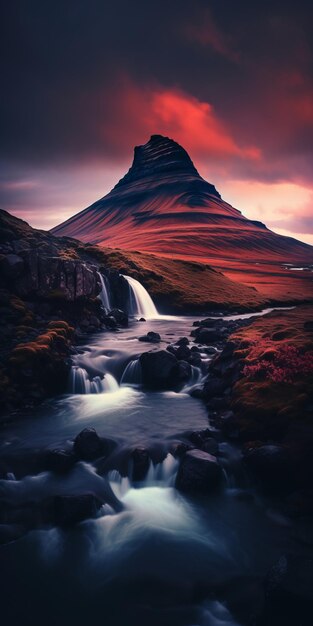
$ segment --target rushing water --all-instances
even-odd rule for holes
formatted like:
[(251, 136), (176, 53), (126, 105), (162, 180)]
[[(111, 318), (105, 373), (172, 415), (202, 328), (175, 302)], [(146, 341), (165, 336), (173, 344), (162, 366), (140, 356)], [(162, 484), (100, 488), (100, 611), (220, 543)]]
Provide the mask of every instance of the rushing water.
[[(100, 497), (105, 491), (105, 478), (124, 507), (118, 514), (108, 504), (101, 508), (97, 518), (83, 522), (72, 530), (50, 528), (34, 530), (0, 549), (0, 566), (3, 573), (2, 592), (2, 614), (7, 616), (4, 624), (83, 626), (92, 623), (108, 626), (237, 626), (228, 607), (218, 599), (218, 590), (233, 581), (263, 574), (285, 547), (287, 529), (278, 526), (268, 517), (265, 509), (250, 490), (248, 499), (240, 496), (247, 488), (240, 461), (240, 454), (231, 446), (221, 443), (219, 452), (229, 483), (221, 494), (200, 499), (192, 499), (181, 496), (174, 487), (177, 462), (166, 450), (164, 460), (151, 462), (146, 478), (140, 483), (133, 483), (131, 470), (123, 478), (116, 469), (102, 473), (96, 463), (78, 463), (62, 478), (48, 471), (19, 477), (9, 476), (0, 482), (0, 491), (5, 500), (19, 506), (58, 494), (94, 493)], [(187, 432), (208, 427), (206, 410), (202, 403), (188, 395), (188, 390), (200, 380), (201, 370), (194, 370), (190, 382), (179, 392), (145, 392), (141, 387), (141, 375), (138, 357), (143, 351), (164, 348), (181, 337), (189, 335), (194, 317), (159, 317), (137, 291), (136, 314), (154, 318), (145, 322), (133, 321), (128, 329), (95, 335), (75, 356), (67, 395), (48, 402), (34, 414), (4, 429), (0, 452), (7, 454), (35, 453), (39, 448), (71, 447), (71, 440), (86, 426), (93, 426), (100, 435), (113, 438), (121, 451), (132, 446), (144, 445), (151, 450), (168, 449)], [(160, 332), (162, 341), (157, 347), (138, 341), (138, 337), (150, 330)]]
[(100, 279), (101, 285), (101, 291), (99, 295), (104, 309), (106, 312), (110, 311), (112, 307), (111, 300), (110, 291), (110, 287), (107, 278), (99, 272), (98, 274)]
[(125, 275), (124, 277), (127, 281), (129, 286), (130, 296), (130, 307), (129, 314), (134, 315), (142, 316), (147, 319), (152, 318), (158, 318), (158, 312), (156, 308), (152, 299), (147, 291), (139, 281), (129, 276)]

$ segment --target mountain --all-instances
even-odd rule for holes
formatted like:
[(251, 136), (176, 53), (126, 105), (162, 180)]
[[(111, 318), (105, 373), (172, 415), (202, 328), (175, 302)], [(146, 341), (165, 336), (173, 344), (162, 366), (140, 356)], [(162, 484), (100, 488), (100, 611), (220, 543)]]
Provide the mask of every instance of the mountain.
[(215, 187), (200, 176), (187, 152), (176, 141), (160, 135), (153, 135), (146, 144), (135, 148), (133, 163), (128, 172), (106, 196), (52, 230), (53, 235), (74, 237), (86, 242), (127, 250), (133, 250), (209, 263), (226, 273), (230, 278), (255, 286), (271, 297), (281, 297), (286, 294), (306, 297), (312, 287), (308, 282), (308, 276), (300, 275), (296, 278), (283, 263), (305, 265), (313, 263), (313, 247), (291, 238), (275, 234), (260, 222), (247, 219), (239, 211), (223, 200)]

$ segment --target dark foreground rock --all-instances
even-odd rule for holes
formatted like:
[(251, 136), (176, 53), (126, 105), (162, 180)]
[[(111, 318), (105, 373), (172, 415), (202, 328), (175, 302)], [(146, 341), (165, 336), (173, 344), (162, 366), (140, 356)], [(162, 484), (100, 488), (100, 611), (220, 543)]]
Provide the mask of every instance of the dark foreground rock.
[(182, 458), (176, 480), (176, 487), (180, 490), (185, 492), (194, 493), (200, 492), (209, 494), (220, 488), (223, 482), (223, 471), (215, 456), (201, 450), (195, 449), (187, 452)]
[(302, 555), (291, 554), (287, 554), (280, 557), (268, 574), (265, 585), (265, 593), (266, 601), (264, 614), (261, 624), (265, 626), (310, 626), (313, 622), (313, 559)]

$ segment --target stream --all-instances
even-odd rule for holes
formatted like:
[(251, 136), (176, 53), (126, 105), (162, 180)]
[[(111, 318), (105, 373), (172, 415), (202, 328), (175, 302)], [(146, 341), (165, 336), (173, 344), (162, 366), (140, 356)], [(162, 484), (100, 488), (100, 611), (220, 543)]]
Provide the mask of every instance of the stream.
[[(65, 476), (48, 471), (17, 477), (10, 475), (0, 482), (0, 494), (6, 501), (21, 505), (59, 494), (94, 493), (102, 497), (104, 476), (124, 508), (117, 513), (107, 503), (101, 507), (95, 519), (89, 519), (70, 529), (50, 526), (33, 530), (0, 548), (0, 564), (2, 575), (2, 614), (7, 616), (4, 624), (79, 626), (95, 623), (110, 626), (241, 626), (233, 616), (227, 597), (228, 587), (263, 576), (282, 553), (290, 540), (290, 529), (273, 518), (267, 506), (253, 490), (243, 470), (239, 450), (221, 440), (218, 453), (225, 472), (225, 486), (222, 492), (206, 497), (189, 497), (181, 495), (174, 486), (179, 461), (170, 453), (174, 444), (184, 439), (185, 432), (204, 429), (209, 426), (207, 412), (203, 403), (189, 395), (189, 390), (200, 382), (210, 357), (203, 351), (202, 371), (194, 367), (191, 380), (176, 391), (145, 391), (142, 387), (138, 357), (143, 351), (164, 349), (179, 338), (189, 336), (195, 317), (158, 316), (149, 301), (149, 310), (140, 307), (145, 296), (141, 291), (133, 303), (133, 314), (139, 317), (145, 313), (146, 321), (138, 322), (134, 316), (128, 328), (113, 332), (98, 333), (88, 339), (88, 345), (80, 346), (73, 358), (73, 367), (68, 385), (69, 393), (49, 401), (13, 425), (8, 424), (3, 431), (0, 453), (35, 454), (38, 449), (70, 448), (72, 441), (83, 428), (93, 427), (101, 437), (113, 439), (119, 452), (135, 446), (143, 446), (155, 454), (145, 479), (133, 481), (131, 466), (124, 476), (119, 471), (93, 462), (77, 462)], [(161, 335), (161, 343), (154, 345), (138, 341), (138, 336), (153, 330)], [(109, 309), (108, 295), (104, 294), (103, 305)]]

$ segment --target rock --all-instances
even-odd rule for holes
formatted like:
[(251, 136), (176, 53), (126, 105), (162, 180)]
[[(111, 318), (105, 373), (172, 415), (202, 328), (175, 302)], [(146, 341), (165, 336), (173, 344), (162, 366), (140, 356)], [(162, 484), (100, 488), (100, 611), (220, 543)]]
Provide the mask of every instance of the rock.
[(74, 454), (68, 451), (61, 449), (56, 449), (54, 450), (49, 450), (47, 457), (47, 466), (49, 470), (62, 474), (67, 472), (71, 470), (76, 461), (76, 458)]
[(145, 477), (149, 469), (150, 463), (150, 458), (148, 450), (143, 447), (138, 447), (132, 451), (130, 459), (131, 460), (132, 478), (135, 482), (142, 481)]
[(99, 318), (94, 315), (91, 315), (90, 318), (89, 323), (97, 329), (100, 327), (100, 322)]
[(95, 517), (102, 504), (100, 500), (92, 493), (85, 493), (87, 494), (75, 495), (59, 495), (54, 497), (54, 519), (55, 523), (61, 526), (70, 526), (89, 518)]
[(176, 341), (176, 345), (181, 346), (186, 346), (190, 343), (188, 338), (186, 337), (182, 337), (180, 338)]
[(208, 429), (200, 431), (195, 431), (188, 436), (192, 444), (197, 448), (206, 452), (214, 456), (216, 456), (218, 452), (218, 444), (216, 440), (212, 436), (212, 432)]
[(191, 353), (189, 358), (188, 361), (190, 364), (196, 367), (200, 367), (202, 362), (201, 357), (199, 353)]
[(290, 480), (291, 482), (294, 467), (287, 449), (279, 445), (262, 445), (250, 450), (245, 454), (244, 459), (247, 466), (264, 491), (271, 492), (281, 491), (283, 492), (290, 491)]
[(266, 626), (294, 626), (298, 624), (302, 626), (310, 626), (313, 622), (313, 559), (307, 556), (292, 554), (282, 555), (269, 572), (265, 581), (265, 597), (266, 599), (265, 610), (262, 623), (266, 624)]
[(203, 493), (212, 493), (222, 486), (223, 478), (223, 472), (222, 468), (218, 463), (216, 457), (206, 452), (197, 449), (186, 452), (183, 457), (176, 478), (176, 488), (182, 491), (192, 493), (202, 492)]
[(175, 351), (175, 355), (178, 360), (183, 360), (188, 361), (191, 355), (191, 352), (188, 346), (186, 345), (180, 345)]
[(224, 336), (215, 328), (208, 328), (198, 327), (194, 332), (195, 339), (196, 343), (205, 344), (209, 344), (213, 342), (217, 342), (221, 340)]
[(124, 311), (120, 309), (115, 308), (110, 311), (109, 312), (108, 317), (112, 317), (115, 319), (116, 323), (118, 326), (127, 327), (128, 325), (128, 315)]
[(103, 446), (102, 441), (95, 429), (91, 428), (85, 428), (78, 434), (74, 441), (74, 447), (73, 445), (74, 452), (78, 457), (84, 460), (91, 460), (96, 458), (100, 456), (103, 452)]
[(24, 263), (23, 259), (19, 256), (15, 254), (8, 254), (0, 259), (0, 269), (2, 276), (9, 280), (14, 280), (22, 274), (24, 270)]
[(149, 331), (147, 334), (139, 337), (138, 340), (142, 342), (157, 343), (159, 343), (161, 340), (160, 334), (152, 331)]
[(188, 362), (184, 361), (179, 361), (177, 365), (175, 374), (176, 382), (177, 384), (182, 383), (187, 383), (190, 378), (192, 373), (191, 366)]
[(142, 317), (137, 320), (140, 322), (146, 322), (146, 319)]
[(203, 388), (203, 392), (206, 399), (210, 399), (213, 397), (222, 396), (227, 388), (227, 383), (224, 379), (215, 377), (209, 377), (205, 382)]
[(177, 360), (174, 355), (164, 350), (154, 352), (148, 352), (144, 353), (138, 358), (141, 365), (143, 384), (148, 387), (154, 389), (171, 389), (177, 382)]
[(108, 315), (103, 318), (103, 319), (105, 326), (110, 329), (116, 329), (118, 326), (116, 319), (113, 316), (109, 315)]

